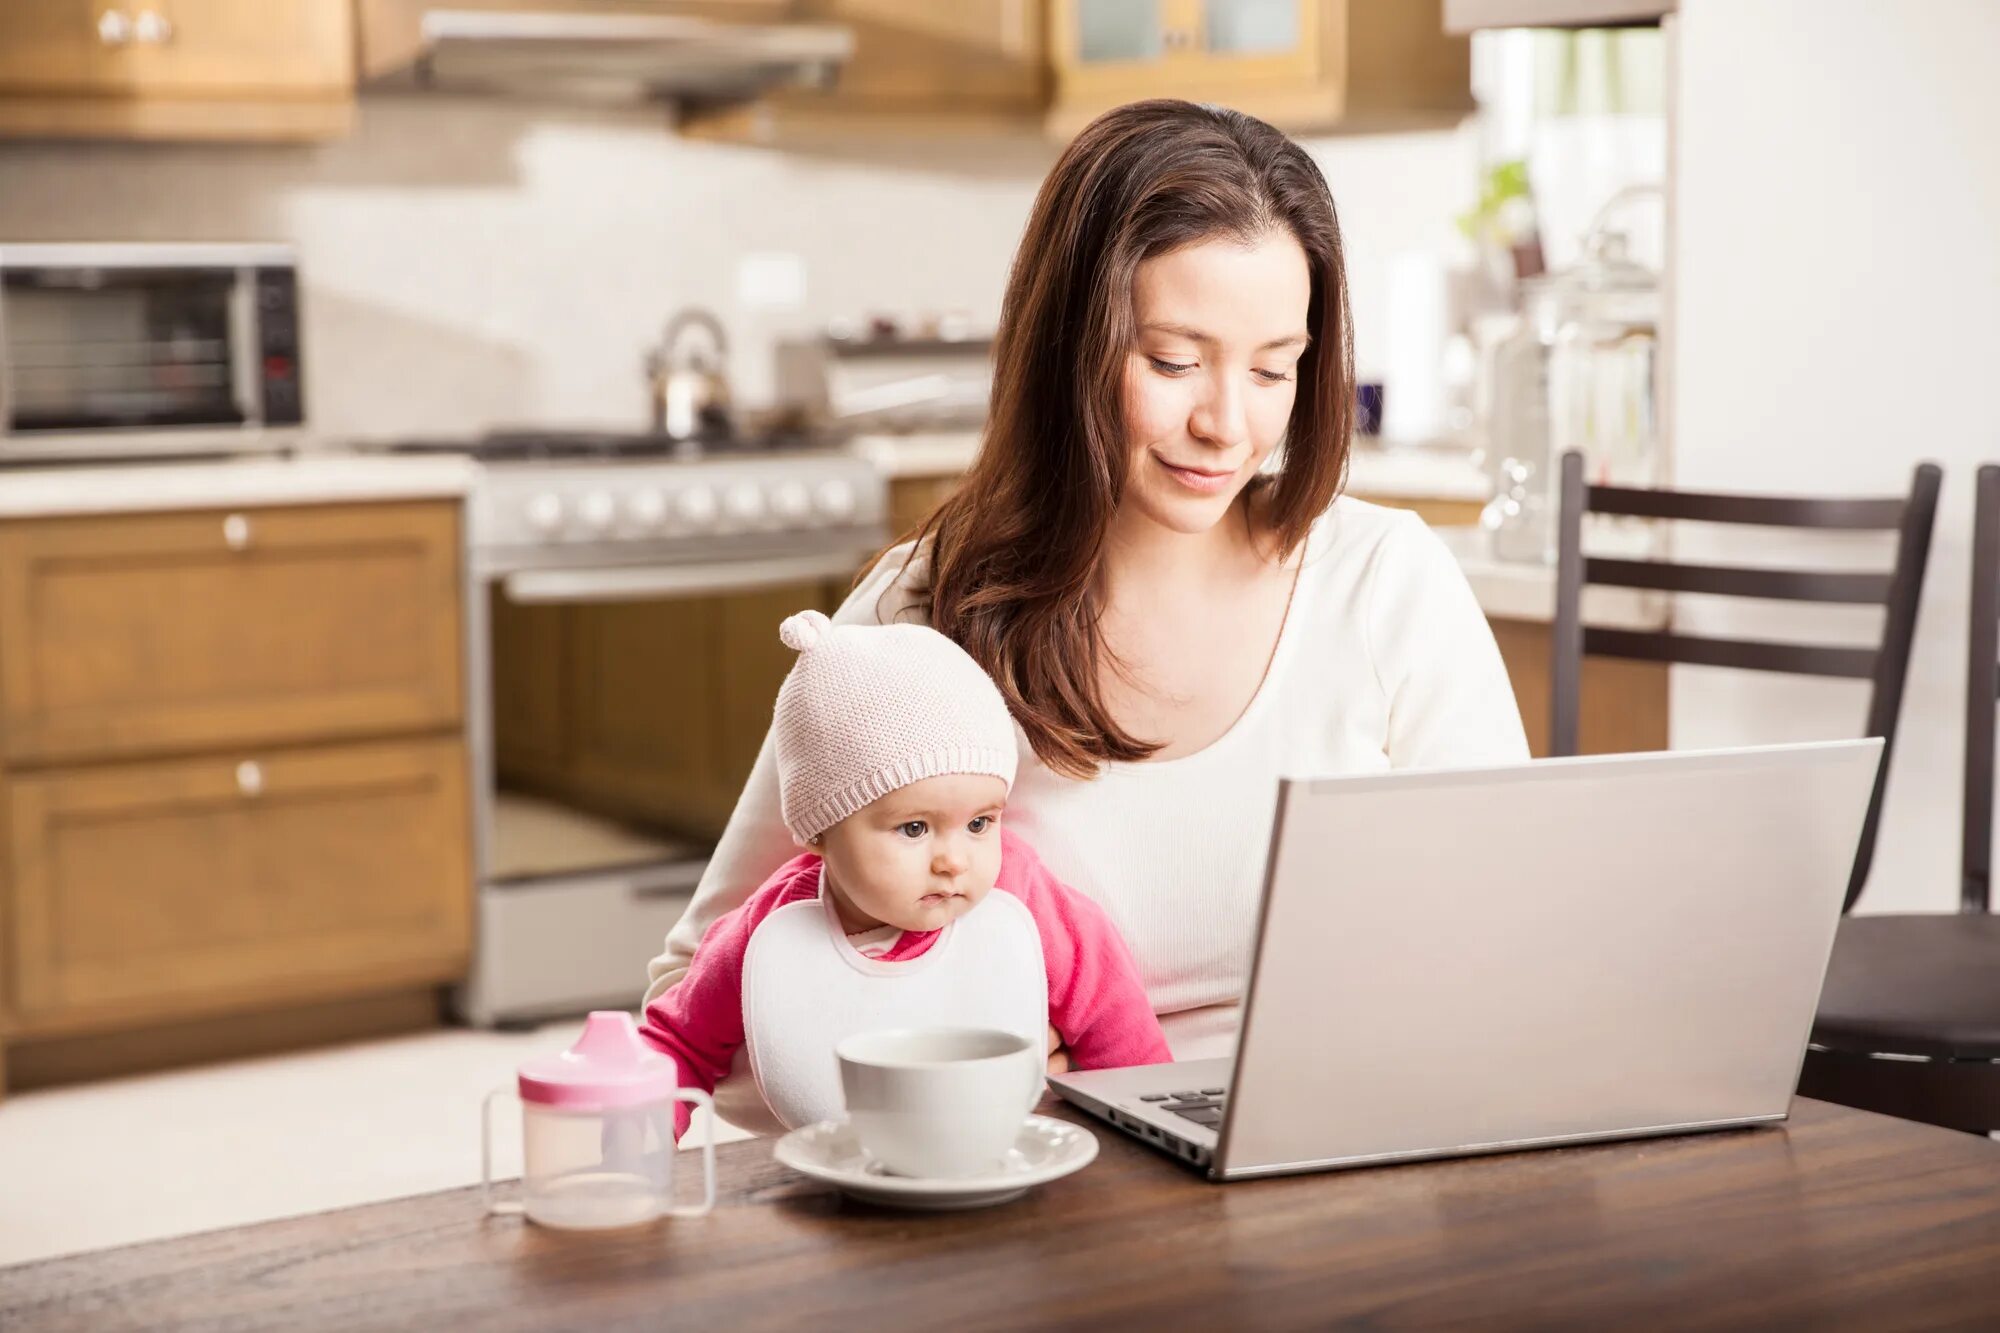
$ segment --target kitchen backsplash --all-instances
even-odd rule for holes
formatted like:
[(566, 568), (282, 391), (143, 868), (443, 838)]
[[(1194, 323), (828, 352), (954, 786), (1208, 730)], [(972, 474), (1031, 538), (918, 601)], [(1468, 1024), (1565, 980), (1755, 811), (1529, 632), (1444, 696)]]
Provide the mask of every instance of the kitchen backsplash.
[[(653, 110), (582, 112), (491, 102), (371, 96), (354, 138), (320, 148), (26, 145), (0, 146), (0, 240), (285, 239), (298, 245), (305, 284), (308, 396), (315, 433), (332, 440), (452, 432), (520, 422), (637, 427), (646, 413), (641, 360), (671, 311), (687, 303), (714, 308), (735, 335), (731, 364), (740, 401), (769, 401), (771, 340), (782, 333), (865, 312), (963, 309), (984, 325), (996, 319), (1008, 263), (1054, 146), (1020, 141), (813, 157), (679, 139)], [(1469, 127), (1459, 131), (1315, 140), (1311, 145), (1341, 205), (1363, 375), (1379, 368), (1391, 255), (1450, 246), (1452, 217), (1473, 193), (1477, 145)], [(737, 261), (758, 251), (800, 255), (806, 272), (804, 300), (796, 310), (747, 310), (737, 303)]]

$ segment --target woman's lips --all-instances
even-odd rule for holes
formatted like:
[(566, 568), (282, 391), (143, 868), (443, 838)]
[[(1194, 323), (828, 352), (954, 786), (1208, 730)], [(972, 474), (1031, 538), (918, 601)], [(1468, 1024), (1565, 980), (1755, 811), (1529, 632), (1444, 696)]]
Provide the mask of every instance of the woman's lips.
[(1235, 470), (1217, 472), (1180, 466), (1171, 463), (1156, 455), (1152, 456), (1171, 477), (1184, 487), (1199, 494), (1208, 495), (1215, 494), (1226, 488), (1235, 475)]

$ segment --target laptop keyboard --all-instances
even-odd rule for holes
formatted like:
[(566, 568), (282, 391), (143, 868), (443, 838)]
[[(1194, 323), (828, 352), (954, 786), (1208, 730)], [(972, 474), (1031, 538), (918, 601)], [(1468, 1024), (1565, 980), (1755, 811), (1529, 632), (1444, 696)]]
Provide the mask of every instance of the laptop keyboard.
[(1160, 1104), (1161, 1108), (1174, 1113), (1196, 1124), (1213, 1129), (1220, 1128), (1226, 1107), (1227, 1088), (1214, 1087), (1180, 1092), (1142, 1095), (1141, 1101)]

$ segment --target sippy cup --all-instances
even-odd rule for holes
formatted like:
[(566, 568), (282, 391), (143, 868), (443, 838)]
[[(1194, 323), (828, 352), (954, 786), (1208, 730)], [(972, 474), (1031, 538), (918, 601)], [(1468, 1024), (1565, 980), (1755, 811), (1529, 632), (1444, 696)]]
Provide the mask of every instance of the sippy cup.
[[(663, 1216), (692, 1217), (708, 1214), (717, 1198), (712, 1122), (703, 1141), (704, 1195), (700, 1205), (678, 1208), (672, 1206), (672, 1174), (677, 1151), (674, 1135), (675, 1101), (713, 1107), (706, 1092), (679, 1087), (676, 1062), (649, 1047), (640, 1036), (630, 1013), (598, 1010), (589, 1015), (579, 1039), (567, 1051), (530, 1060), (519, 1066), (518, 1090), (502, 1087), (488, 1094), (482, 1106), (482, 1191), (489, 1213), (524, 1213), (531, 1221), (554, 1228), (592, 1229), (628, 1226)], [(497, 1098), (516, 1095), (522, 1104), (524, 1168), (520, 1203), (494, 1203), (492, 1196), (492, 1111)]]

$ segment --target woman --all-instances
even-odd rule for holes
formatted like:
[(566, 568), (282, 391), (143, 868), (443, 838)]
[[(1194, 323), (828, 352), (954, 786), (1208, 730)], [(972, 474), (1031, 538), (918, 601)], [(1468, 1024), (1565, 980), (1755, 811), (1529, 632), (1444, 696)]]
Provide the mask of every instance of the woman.
[[(1339, 230), (1329, 187), (1306, 152), (1266, 124), (1226, 109), (1162, 100), (1124, 106), (1095, 121), (1066, 150), (1039, 193), (1010, 277), (999, 324), (992, 404), (983, 449), (963, 484), (910, 542), (890, 550), (839, 610), (837, 622), (924, 620), (962, 644), (999, 684), (1026, 742), (1007, 818), (1064, 881), (1101, 903), (1126, 938), (1178, 1059), (1226, 1053), (1237, 1022), (1279, 777), (1511, 762), (1528, 755), (1518, 713), (1493, 637), (1454, 559), (1416, 516), (1336, 496), (1346, 464), (1354, 396), (1351, 330)], [(649, 1000), (679, 977), (708, 923), (740, 902), (794, 850), (783, 826), (768, 741), (692, 904), (652, 966)]]

